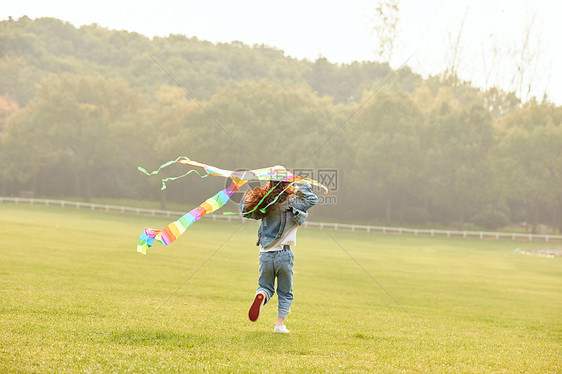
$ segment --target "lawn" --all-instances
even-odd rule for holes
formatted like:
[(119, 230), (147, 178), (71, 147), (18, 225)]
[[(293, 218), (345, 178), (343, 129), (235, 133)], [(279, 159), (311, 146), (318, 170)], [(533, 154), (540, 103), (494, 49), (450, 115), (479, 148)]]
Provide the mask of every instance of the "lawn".
[(273, 334), (273, 324), (276, 314), (276, 297), (266, 306), (256, 324), (246, 318), (257, 284), (256, 224), (197, 222), (172, 246), (155, 245), (146, 256), (136, 253), (136, 240), (144, 226), (163, 227), (169, 222), (164, 219), (55, 208), (0, 205), (0, 373), (118, 372), (150, 373), (161, 372), (322, 372), (535, 373), (561, 373), (562, 367), (562, 259), (525, 256), (513, 250), (549, 246), (543, 243), (422, 238), (301, 230), (295, 253), (295, 299), (287, 323), (291, 335)]

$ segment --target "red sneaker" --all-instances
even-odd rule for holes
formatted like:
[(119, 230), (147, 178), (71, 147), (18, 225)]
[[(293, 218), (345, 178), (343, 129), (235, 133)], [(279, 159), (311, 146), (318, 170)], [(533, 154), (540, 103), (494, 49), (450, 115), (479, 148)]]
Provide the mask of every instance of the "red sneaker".
[(255, 298), (249, 310), (248, 316), (249, 316), (250, 321), (255, 322), (258, 318), (260, 314), (261, 310), (262, 307), (265, 301), (266, 295), (262, 292), (257, 292)]

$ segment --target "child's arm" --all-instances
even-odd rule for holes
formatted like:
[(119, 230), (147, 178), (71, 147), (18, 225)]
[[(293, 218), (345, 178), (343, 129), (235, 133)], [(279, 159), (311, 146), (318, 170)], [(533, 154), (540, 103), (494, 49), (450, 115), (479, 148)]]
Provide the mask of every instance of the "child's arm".
[(255, 219), (259, 219), (254, 216), (254, 212), (248, 213), (246, 210), (246, 202), (244, 198), (242, 198), (242, 200), (239, 204), (240, 211), (242, 215), (244, 218)]
[(308, 214), (307, 210), (318, 203), (318, 197), (312, 192), (312, 188), (310, 184), (306, 183), (300, 186), (296, 194), (292, 197), (290, 201), (290, 205), (292, 208), (295, 222), (300, 226), (307, 218)]

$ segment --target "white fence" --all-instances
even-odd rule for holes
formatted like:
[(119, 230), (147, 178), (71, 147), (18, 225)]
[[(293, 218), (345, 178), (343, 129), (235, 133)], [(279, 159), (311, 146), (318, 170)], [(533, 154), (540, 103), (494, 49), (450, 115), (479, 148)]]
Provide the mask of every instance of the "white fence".
[[(43, 199), (12, 197), (0, 197), (0, 203), (12, 203), (17, 205), (22, 204), (29, 205), (56, 206), (66, 208), (83, 209), (95, 211), (100, 211), (125, 214), (129, 214), (160, 217), (172, 218), (175, 219), (183, 216), (185, 212), (151, 209), (128, 207), (105, 204), (89, 203), (63, 200)], [(240, 221), (239, 216), (226, 216), (209, 214), (203, 217), (205, 218), (209, 218), (215, 221), (218, 219), (230, 222), (234, 220)]]
[(538, 241), (546, 242), (555, 241), (562, 241), (562, 235), (532, 234), (497, 232), (475, 231), (440, 230), (438, 229), (423, 229), (395, 227), (377, 226), (332, 223), (305, 222), (304, 227), (317, 227), (321, 229), (339, 231), (361, 232), (366, 233), (388, 234), (414, 236), (441, 237), (471, 239), (492, 239), (496, 240), (505, 239), (511, 240)]
[[(421, 229), (363, 225), (335, 223), (323, 223), (311, 221), (306, 221), (303, 226), (306, 228), (317, 228), (326, 230), (399, 235), (454, 238), (473, 239), (516, 240), (549, 242), (554, 241), (562, 241), (562, 235), (532, 234), (497, 232), (473, 231), (440, 230), (436, 229)], [(163, 217), (175, 219), (181, 217), (185, 212), (138, 208), (111, 205), (60, 200), (13, 197), (0, 197), (0, 203), (6, 203), (49, 206), (55, 206), (96, 211)], [(210, 214), (203, 217), (205, 219), (215, 221), (219, 220), (230, 222), (235, 221), (240, 223), (240, 216), (230, 215), (225, 216), (221, 215)]]

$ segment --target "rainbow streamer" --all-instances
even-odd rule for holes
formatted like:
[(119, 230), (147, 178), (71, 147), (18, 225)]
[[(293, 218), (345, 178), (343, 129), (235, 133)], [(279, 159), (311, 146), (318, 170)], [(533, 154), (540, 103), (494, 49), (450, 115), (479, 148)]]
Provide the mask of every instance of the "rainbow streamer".
[(162, 189), (166, 188), (165, 182), (183, 177), (193, 172), (197, 173), (202, 178), (209, 176), (218, 176), (232, 179), (230, 186), (220, 191), (216, 194), (208, 199), (200, 205), (160, 230), (146, 227), (140, 236), (137, 243), (137, 252), (146, 254), (148, 248), (152, 247), (154, 240), (164, 245), (168, 245), (172, 243), (194, 223), (206, 214), (213, 212), (221, 208), (232, 196), (236, 192), (246, 183), (253, 180), (267, 181), (272, 180), (286, 181), (293, 183), (309, 183), (323, 189), (328, 194), (328, 189), (320, 183), (312, 179), (300, 177), (289, 172), (283, 167), (279, 165), (267, 168), (242, 171), (237, 171), (225, 170), (191, 160), (186, 157), (180, 157), (174, 161), (167, 162), (154, 172), (149, 173), (144, 169), (139, 166), (138, 170), (148, 175), (153, 175), (157, 174), (164, 168), (176, 163), (203, 168), (206, 174), (201, 174), (195, 170), (191, 170), (182, 176), (170, 178), (166, 178), (162, 180)]

